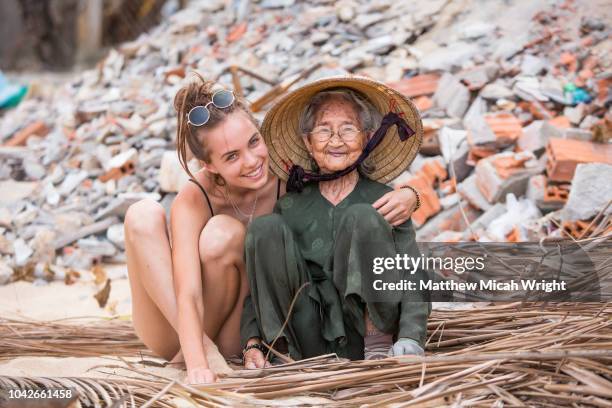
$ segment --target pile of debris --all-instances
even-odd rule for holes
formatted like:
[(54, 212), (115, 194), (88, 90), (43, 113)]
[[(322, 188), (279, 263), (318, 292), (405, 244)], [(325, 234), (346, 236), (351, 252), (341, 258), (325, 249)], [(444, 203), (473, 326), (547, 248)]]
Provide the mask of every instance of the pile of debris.
[[(419, 229), (417, 236), (422, 241), (453, 242), (471, 240), (504, 242), (537, 241), (543, 238), (582, 239), (610, 234), (612, 230), (612, 114), (609, 109), (612, 100), (609, 50), (611, 45), (604, 27), (595, 20), (582, 17), (579, 24), (574, 24), (580, 5), (565, 1), (560, 7), (535, 13), (530, 39), (527, 43), (503, 44), (492, 53), (471, 57), (481, 61), (438, 74), (424, 72), (394, 83), (395, 87), (416, 100), (424, 114), (426, 137), (421, 156), (404, 176), (424, 194), (424, 204), (412, 219)], [(494, 33), (495, 27), (489, 27), (488, 35)]]
[(112, 51), (93, 69), (78, 75), (64, 87), (49, 90), (41, 83), (31, 87), (31, 96), (0, 119), (0, 284), (18, 277), (42, 283), (51, 279), (73, 280), (71, 270), (88, 269), (96, 262), (125, 262), (122, 219), (130, 204), (147, 197), (159, 201), (167, 209), (186, 179), (175, 153), (176, 119), (171, 100), (192, 69), (229, 86), (247, 98), (260, 118), (276, 98), (291, 88), (320, 77), (349, 73), (366, 75), (391, 84), (416, 102), (422, 112), (427, 136), (420, 155), (402, 179), (411, 179), (423, 196), (423, 207), (413, 217), (421, 240), (453, 241), (470, 239), (512, 241), (571, 235), (574, 239), (610, 233), (612, 158), (610, 100), (610, 38), (597, 6), (569, 1), (554, 6), (519, 0), (510, 4), (472, 0), (460, 4), (444, 0), (409, 2), (386, 0), (369, 1), (223, 0), (193, 1), (147, 34)]

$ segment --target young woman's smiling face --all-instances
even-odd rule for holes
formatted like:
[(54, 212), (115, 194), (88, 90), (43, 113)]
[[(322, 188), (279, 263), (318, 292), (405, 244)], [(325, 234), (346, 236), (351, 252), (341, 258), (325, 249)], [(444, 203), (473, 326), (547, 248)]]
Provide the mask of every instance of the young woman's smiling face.
[(230, 187), (238, 188), (255, 189), (263, 187), (268, 179), (268, 150), (258, 129), (244, 112), (238, 110), (231, 114), (220, 124), (203, 132), (201, 137), (206, 138), (206, 146), (210, 154), (210, 162), (204, 164), (208, 171), (219, 174)]
[[(329, 173), (347, 168), (356, 161), (362, 151), (366, 141), (365, 136), (361, 129), (358, 114), (350, 102), (335, 98), (324, 104), (316, 114), (314, 126), (312, 132), (303, 139), (310, 153), (319, 167), (322, 173)], [(331, 133), (331, 137), (327, 138)]]

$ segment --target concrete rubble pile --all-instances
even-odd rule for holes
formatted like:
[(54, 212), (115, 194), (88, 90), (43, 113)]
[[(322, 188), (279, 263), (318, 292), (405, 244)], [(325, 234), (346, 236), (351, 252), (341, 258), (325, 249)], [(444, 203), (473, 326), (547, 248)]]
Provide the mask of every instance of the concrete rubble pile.
[[(67, 85), (35, 94), (0, 117), (0, 284), (19, 278), (43, 283), (52, 279), (74, 279), (73, 270), (86, 270), (101, 262), (125, 262), (122, 220), (130, 204), (149, 197), (169, 208), (176, 193), (187, 180), (175, 153), (176, 116), (171, 101), (191, 69), (236, 89), (239, 70), (240, 91), (253, 104), (259, 118), (283, 90), (320, 77), (349, 73), (365, 75), (390, 84), (412, 99), (422, 112), (426, 136), (420, 153), (401, 180), (409, 180), (421, 192), (423, 205), (413, 218), (420, 241), (488, 240), (493, 241), (521, 241), (552, 237), (586, 238), (611, 232), (612, 196), (612, 128), (609, 30), (595, 9), (578, 2), (508, 2), (419, 0), (415, 2), (378, 1), (210, 0), (192, 2), (147, 34), (108, 53), (96, 68), (77, 75)], [(315, 65), (319, 68), (299, 77)]]

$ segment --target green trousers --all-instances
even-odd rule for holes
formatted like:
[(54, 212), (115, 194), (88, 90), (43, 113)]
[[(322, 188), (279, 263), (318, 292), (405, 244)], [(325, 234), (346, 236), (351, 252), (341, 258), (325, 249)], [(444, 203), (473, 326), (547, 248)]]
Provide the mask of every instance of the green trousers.
[[(241, 337), (244, 345), (250, 337), (260, 337), (269, 344), (279, 335), (286, 339), (291, 357), (295, 359), (306, 358), (328, 353), (336, 353), (340, 356), (352, 359), (363, 359), (364, 315), (366, 308), (373, 323), (381, 331), (403, 337), (412, 338), (423, 345), (430, 305), (419, 293), (400, 294), (398, 298), (387, 301), (373, 301), (366, 293), (372, 274), (372, 261), (374, 257), (394, 257), (398, 253), (409, 252), (417, 256), (412, 227), (408, 221), (408, 229), (393, 229), (370, 204), (352, 204), (341, 216), (337, 225), (330, 229), (330, 246), (323, 265), (304, 259), (296, 237), (284, 218), (277, 213), (257, 218), (249, 227), (245, 241), (245, 256), (250, 292), (245, 302), (241, 325)], [(295, 296), (295, 301), (289, 319), (288, 313)], [(288, 317), (288, 322), (281, 333), (281, 328)]]

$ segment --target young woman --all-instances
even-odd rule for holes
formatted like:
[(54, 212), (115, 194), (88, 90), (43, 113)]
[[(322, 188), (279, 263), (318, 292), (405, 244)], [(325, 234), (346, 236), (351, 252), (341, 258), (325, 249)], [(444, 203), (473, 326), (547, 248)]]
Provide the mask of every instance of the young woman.
[[(250, 113), (245, 101), (197, 75), (195, 80), (184, 86), (176, 95), (174, 103), (178, 115), (177, 148), (180, 162), (193, 181), (182, 187), (172, 206), (169, 229), (165, 221), (165, 212), (159, 203), (146, 199), (131, 206), (125, 216), (126, 249), (133, 306), (133, 320), (136, 332), (145, 345), (158, 355), (169, 360), (178, 361), (185, 359), (189, 383), (208, 383), (217, 379), (207, 360), (207, 351), (216, 345), (223, 356), (241, 355), (240, 319), (248, 287), (243, 256), (246, 227), (255, 217), (271, 213), (277, 199), (285, 193), (285, 185), (269, 171), (268, 150), (259, 132), (257, 122)], [(373, 205), (391, 225), (399, 225), (409, 218), (416, 203), (416, 197), (412, 190), (402, 189), (387, 193)], [(187, 166), (190, 151), (203, 167), (193, 175)]]

